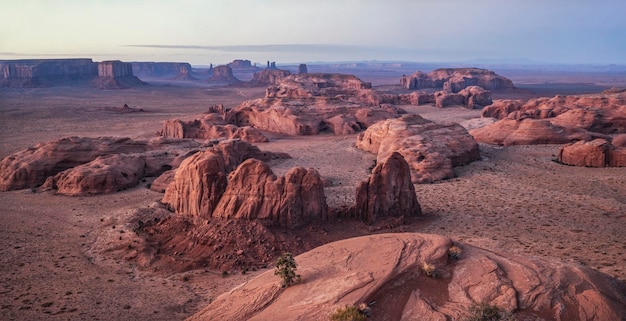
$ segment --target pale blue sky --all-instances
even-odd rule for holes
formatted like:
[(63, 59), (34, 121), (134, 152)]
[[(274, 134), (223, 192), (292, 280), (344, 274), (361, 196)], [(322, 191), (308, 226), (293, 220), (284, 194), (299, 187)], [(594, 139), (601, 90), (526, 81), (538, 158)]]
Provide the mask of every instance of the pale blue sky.
[(118, 59), (129, 61), (186, 61), (194, 64), (223, 63), (240, 58), (261, 62), (268, 60), (288, 62), (370, 60), (393, 60), (434, 62), (479, 59), (528, 59), (541, 62), (574, 63), (626, 64), (626, 0), (446, 0), (261, 0), (257, 1), (231, 0), (218, 1), (184, 0), (171, 1), (129, 0), (0, 0), (0, 59), (47, 57), (87, 57), (95, 60)]

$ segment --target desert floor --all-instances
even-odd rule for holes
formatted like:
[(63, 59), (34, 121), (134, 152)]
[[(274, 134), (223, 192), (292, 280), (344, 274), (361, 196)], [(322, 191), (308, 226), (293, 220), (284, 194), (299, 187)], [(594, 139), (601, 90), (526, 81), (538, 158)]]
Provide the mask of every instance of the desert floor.
[[(23, 190), (0, 193), (0, 320), (180, 320), (192, 314), (221, 293), (252, 277), (259, 272), (233, 273), (224, 278), (218, 271), (198, 270), (179, 273), (138, 269), (135, 264), (112, 254), (117, 249), (128, 245), (134, 238), (129, 221), (139, 208), (155, 208), (163, 195), (145, 188), (145, 184), (116, 194), (87, 197), (67, 197)], [(589, 266), (626, 281), (626, 170), (618, 168), (581, 168), (565, 166), (552, 162), (560, 146), (555, 145), (503, 147), (481, 145), (482, 160), (456, 169), (457, 178), (435, 184), (415, 185), (424, 215), (401, 230), (441, 234), (498, 252), (547, 257)], [(191, 119), (212, 105), (221, 103), (230, 108), (244, 100), (263, 96), (264, 88), (251, 89), (160, 86), (155, 85), (134, 89), (105, 91), (85, 88), (0, 89), (0, 158), (41, 142), (69, 136), (127, 136), (135, 138), (154, 138), (163, 120), (175, 118)], [(326, 190), (329, 206), (352, 205), (357, 182), (365, 179), (375, 156), (355, 148), (355, 136), (329, 136), (293, 137), (272, 134), (272, 142), (258, 145), (261, 149), (287, 152), (294, 158), (271, 162), (272, 167), (278, 175), (295, 165), (315, 168), (332, 183)], [(524, 75), (525, 86), (542, 89), (547, 97), (566, 90), (568, 94), (606, 87), (612, 84), (574, 81), (545, 84), (547, 75), (534, 84), (531, 76)], [(427, 106), (403, 106), (409, 113), (418, 113), (429, 119), (461, 122), (479, 116), (479, 111), (460, 108), (439, 109)], [(142, 109), (146, 112), (120, 114), (106, 108), (124, 105)], [(332, 233), (351, 237), (355, 232), (338, 225)], [(535, 94), (519, 94), (528, 99)]]

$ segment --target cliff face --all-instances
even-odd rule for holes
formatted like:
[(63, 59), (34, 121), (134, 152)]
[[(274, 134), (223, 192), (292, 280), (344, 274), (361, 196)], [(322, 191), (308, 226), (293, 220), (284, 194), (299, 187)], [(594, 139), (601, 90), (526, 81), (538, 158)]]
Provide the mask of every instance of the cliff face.
[(62, 83), (88, 81), (98, 76), (98, 64), (89, 59), (29, 59), (27, 60), (0, 60), (0, 87), (44, 87)]
[(131, 62), (133, 74), (138, 77), (142, 77), (169, 78), (178, 76), (180, 74), (191, 74), (192, 68), (189, 63), (163, 62)]
[(400, 80), (400, 84), (405, 88), (411, 90), (429, 88), (443, 88), (444, 91), (456, 93), (469, 86), (479, 86), (487, 90), (502, 89), (507, 89), (514, 88), (512, 81), (505, 77), (501, 76), (490, 70), (475, 68), (445, 68), (435, 70), (427, 74), (418, 71), (410, 76), (403, 76)]
[(140, 80), (134, 76), (131, 63), (127, 63), (116, 60), (117, 61), (103, 61), (98, 64), (98, 77), (92, 81), (92, 84), (102, 89), (121, 89), (135, 86), (146, 85)]

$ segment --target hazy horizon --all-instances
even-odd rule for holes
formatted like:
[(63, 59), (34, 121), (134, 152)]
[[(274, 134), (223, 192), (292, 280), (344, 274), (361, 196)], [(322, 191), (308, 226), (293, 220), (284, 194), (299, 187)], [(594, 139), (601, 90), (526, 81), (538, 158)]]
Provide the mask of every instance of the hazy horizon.
[(130, 0), (94, 1), (64, 0), (55, 1), (35, 0), (21, 0), (2, 4), (6, 12), (0, 24), (0, 59), (64, 58), (81, 57), (92, 58), (97, 61), (115, 59), (127, 61), (171, 61), (188, 62), (194, 65), (222, 64), (237, 59), (247, 59), (256, 62), (274, 61), (281, 63), (328, 61), (377, 61), (444, 62), (483, 60), (575, 64), (626, 64), (626, 20), (621, 16), (626, 10), (626, 3), (616, 0), (602, 0), (593, 2), (556, 0), (548, 2), (535, 0), (517, 1), (478, 0), (470, 2), (458, 0), (437, 1), (433, 0), (414, 1), (400, 0), (385, 2), (370, 0), (322, 0), (314, 2), (275, 0), (248, 2), (241, 0), (213, 3), (198, 0), (166, 1)]

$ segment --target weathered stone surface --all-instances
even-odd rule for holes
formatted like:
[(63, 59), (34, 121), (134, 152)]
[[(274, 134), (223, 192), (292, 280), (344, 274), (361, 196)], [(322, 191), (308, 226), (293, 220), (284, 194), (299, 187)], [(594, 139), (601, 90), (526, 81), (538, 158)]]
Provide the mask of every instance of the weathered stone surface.
[(507, 117), (511, 112), (515, 111), (520, 110), (523, 104), (522, 100), (494, 100), (491, 104), (483, 108), (481, 113), (481, 117), (489, 117), (498, 119), (502, 119)]
[(551, 124), (548, 120), (542, 119), (533, 119), (527, 118), (521, 120), (507, 119), (503, 119), (492, 124), (479, 128), (471, 130), (470, 133), (477, 141), (490, 144), (507, 146), (514, 145), (553, 144), (561, 144), (583, 139), (588, 140), (592, 138), (592, 134), (584, 130), (565, 128)]
[(391, 119), (371, 125), (364, 133), (359, 134), (356, 144), (358, 148), (377, 154), (377, 161), (381, 162), (395, 152), (399, 152), (407, 162), (412, 172), (412, 182), (417, 183), (426, 183), (454, 177), (453, 167), (464, 165), (470, 162), (480, 159), (478, 145), (462, 126), (454, 123), (436, 123), (425, 119), (418, 115), (405, 115), (395, 119)]
[(210, 83), (221, 84), (232, 84), (241, 82), (233, 75), (232, 68), (226, 65), (222, 65), (212, 68), (213, 73), (211, 77), (206, 81)]
[[(499, 254), (461, 243), (455, 243), (463, 249), (461, 260), (449, 263), (446, 256), (453, 241), (443, 236), (411, 233), (366, 236), (329, 243), (295, 257), (302, 281), (285, 289), (281, 288), (281, 280), (270, 270), (218, 297), (209, 305), (187, 320), (328, 320), (332, 312), (346, 305), (356, 305), (376, 300), (380, 303), (371, 306), (372, 319), (383, 317), (406, 320), (421, 319), (426, 316), (456, 320), (467, 316), (470, 304), (485, 302), (510, 312), (515, 312), (521, 319), (588, 320), (622, 320), (626, 312), (626, 291), (624, 284), (586, 267), (569, 265), (554, 260)], [(434, 264), (441, 277), (434, 280), (420, 274), (419, 268), (424, 263)], [(380, 304), (384, 299), (393, 300), (393, 305)]]
[(226, 65), (233, 69), (248, 69), (255, 68), (250, 60), (240, 59), (236, 59)]
[(276, 69), (266, 69), (254, 73), (250, 83), (253, 86), (264, 86), (275, 85), (281, 82), (283, 79), (291, 74), (289, 71)]
[(459, 91), (459, 94), (464, 97), (463, 105), (470, 109), (474, 109), (481, 108), (488, 105), (492, 104), (491, 92), (481, 87), (477, 86), (469, 86)]
[(115, 192), (136, 186), (145, 175), (146, 163), (145, 158), (138, 155), (116, 154), (112, 155), (99, 157), (88, 163), (71, 168), (59, 173), (52, 177), (48, 178), (42, 187), (44, 189), (56, 189), (57, 194), (72, 196), (82, 196), (102, 194)]
[(0, 87), (43, 87), (67, 84), (68, 83), (84, 83), (98, 77), (98, 64), (89, 59), (25, 59), (23, 60), (0, 60)]
[(435, 106), (439, 108), (441, 108), (449, 106), (459, 105), (463, 105), (464, 99), (465, 98), (461, 95), (456, 93), (452, 93), (441, 91), (435, 93)]
[(269, 138), (262, 133), (257, 129), (249, 126), (239, 127), (226, 122), (220, 114), (212, 113), (192, 121), (172, 120), (165, 121), (159, 135), (164, 137), (181, 138), (189, 138), (212, 139), (222, 138), (229, 139), (241, 139), (252, 143), (269, 141)]
[(183, 74), (187, 74), (191, 78), (193, 78), (192, 73), (192, 68), (189, 63), (175, 62), (131, 62), (133, 74), (138, 77), (143, 78), (143, 77), (154, 78), (177, 78)]
[(377, 164), (373, 170), (369, 180), (361, 182), (356, 191), (356, 202), (355, 213), (358, 218), (370, 223), (372, 223), (379, 218), (385, 218), (389, 217), (400, 218), (403, 222), (407, 219), (414, 216), (421, 215), (421, 208), (416, 196), (415, 189), (411, 180), (411, 172), (409, 167), (402, 155), (397, 152), (393, 152), (389, 157), (382, 162)]
[[(241, 126), (252, 126), (258, 129), (294, 135), (313, 135), (323, 132), (331, 131), (336, 134), (347, 134), (357, 132), (377, 121), (398, 116), (399, 112), (397, 108), (388, 105), (384, 106), (372, 106), (370, 102), (364, 102), (361, 94), (371, 88), (371, 84), (363, 82), (355, 76), (338, 74), (304, 74), (287, 76), (277, 85), (267, 87), (265, 98), (247, 101), (227, 112), (224, 119), (229, 123)], [(341, 124), (342, 119), (347, 122)]]
[(168, 170), (164, 172), (155, 179), (150, 185), (150, 189), (157, 192), (164, 193), (168, 185), (173, 181), (177, 170), (173, 169), (172, 170)]
[(131, 63), (127, 63), (116, 60), (117, 61), (105, 61), (98, 63), (98, 77), (90, 82), (101, 89), (120, 89), (144, 85), (146, 84), (134, 76)]
[(284, 158), (289, 156), (285, 154), (277, 154), (269, 152), (263, 152), (255, 146), (241, 140), (229, 140), (220, 142), (216, 145), (192, 156), (184, 160), (177, 169), (173, 182), (167, 186), (162, 202), (167, 205), (178, 214), (188, 217), (195, 222), (201, 222), (211, 217), (215, 208), (226, 188), (227, 180), (227, 175), (248, 158), (256, 158), (262, 160), (269, 160), (275, 158)]
[(470, 86), (479, 86), (487, 90), (506, 89), (514, 88), (512, 81), (493, 72), (485, 69), (473, 68), (446, 68), (435, 70), (427, 74), (418, 71), (410, 76), (402, 76), (400, 83), (404, 88), (412, 90), (428, 88), (441, 88), (445, 91), (449, 92), (456, 93)]
[[(596, 139), (591, 141), (580, 141), (565, 145), (559, 150), (558, 159), (561, 163), (575, 166), (598, 167), (626, 167), (626, 146), (617, 146), (604, 139)], [(617, 143), (620, 144), (620, 137)], [(625, 137), (626, 135), (621, 135)]]
[(234, 219), (257, 220), (268, 226), (275, 225), (291, 228), (299, 227), (312, 221), (321, 221), (326, 220), (328, 211), (321, 177), (316, 170), (299, 167), (293, 168), (286, 173), (284, 177), (276, 177), (265, 162), (255, 159), (247, 159), (229, 177), (227, 187), (213, 213), (213, 217), (225, 219)]

